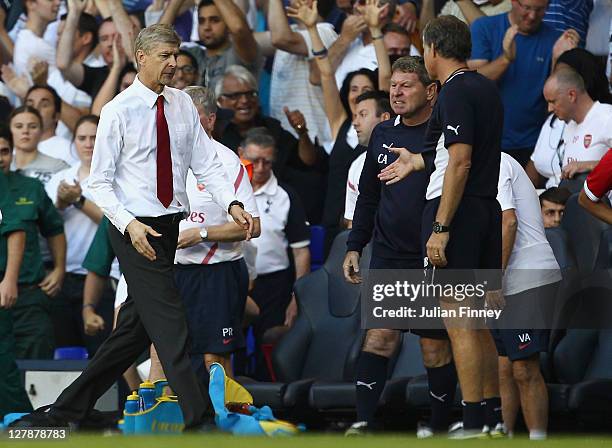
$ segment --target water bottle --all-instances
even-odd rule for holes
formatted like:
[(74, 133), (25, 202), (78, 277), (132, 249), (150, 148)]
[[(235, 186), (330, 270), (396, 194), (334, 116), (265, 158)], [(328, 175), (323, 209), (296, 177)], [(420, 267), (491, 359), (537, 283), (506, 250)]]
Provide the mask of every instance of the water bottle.
[(144, 411), (154, 406), (155, 402), (155, 385), (148, 381), (146, 381), (142, 383), (141, 382), (138, 395), (140, 396), (140, 403), (139, 410)]
[(155, 397), (158, 398), (162, 397), (164, 394), (164, 388), (169, 385), (166, 379), (159, 379), (154, 382), (155, 390)]
[(135, 426), (135, 415), (139, 410), (139, 402), (140, 398), (135, 391), (130, 395), (128, 396), (125, 403), (124, 413), (123, 434), (133, 434)]

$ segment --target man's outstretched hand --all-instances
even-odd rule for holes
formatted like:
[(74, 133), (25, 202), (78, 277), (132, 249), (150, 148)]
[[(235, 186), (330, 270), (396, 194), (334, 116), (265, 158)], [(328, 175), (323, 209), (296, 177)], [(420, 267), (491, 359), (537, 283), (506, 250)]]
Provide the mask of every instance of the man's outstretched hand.
[(421, 154), (416, 154), (411, 152), (405, 148), (389, 148), (389, 150), (399, 156), (395, 161), (383, 169), (379, 173), (378, 178), (387, 185), (391, 185), (402, 180), (415, 171), (419, 171), (425, 169), (425, 165), (424, 160)]

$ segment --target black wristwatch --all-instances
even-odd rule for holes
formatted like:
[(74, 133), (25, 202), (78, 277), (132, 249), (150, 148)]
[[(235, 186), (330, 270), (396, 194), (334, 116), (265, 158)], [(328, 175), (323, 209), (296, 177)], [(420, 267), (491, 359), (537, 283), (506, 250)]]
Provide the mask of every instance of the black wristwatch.
[(232, 207), (232, 206), (236, 205), (243, 209), (244, 211), (244, 204), (241, 202), (237, 200), (235, 200), (231, 202), (228, 207), (228, 214), (229, 214)]
[(440, 223), (436, 221), (436, 222), (433, 223), (433, 228), (432, 226), (433, 233), (445, 233), (449, 232), (450, 228), (449, 226), (445, 226)]
[(79, 198), (78, 200), (73, 203), (74, 207), (80, 210), (84, 205), (86, 199), (82, 194)]

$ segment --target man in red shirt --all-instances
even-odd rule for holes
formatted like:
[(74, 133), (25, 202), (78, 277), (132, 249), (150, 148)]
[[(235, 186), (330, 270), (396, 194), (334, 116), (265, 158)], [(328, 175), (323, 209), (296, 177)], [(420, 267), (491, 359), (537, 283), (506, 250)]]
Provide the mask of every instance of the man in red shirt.
[(612, 209), (607, 202), (601, 200), (606, 194), (612, 200), (612, 149), (609, 149), (587, 178), (579, 197), (579, 204), (591, 214), (601, 220), (612, 225)]

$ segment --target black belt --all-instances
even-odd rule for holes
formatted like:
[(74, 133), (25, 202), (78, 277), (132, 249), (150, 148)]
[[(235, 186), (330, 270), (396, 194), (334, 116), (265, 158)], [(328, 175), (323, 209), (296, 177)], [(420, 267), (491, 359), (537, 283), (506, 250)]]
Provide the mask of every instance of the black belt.
[(149, 225), (152, 224), (164, 225), (168, 225), (177, 224), (187, 216), (187, 212), (181, 212), (177, 213), (169, 214), (155, 217), (136, 217), (137, 220)]

